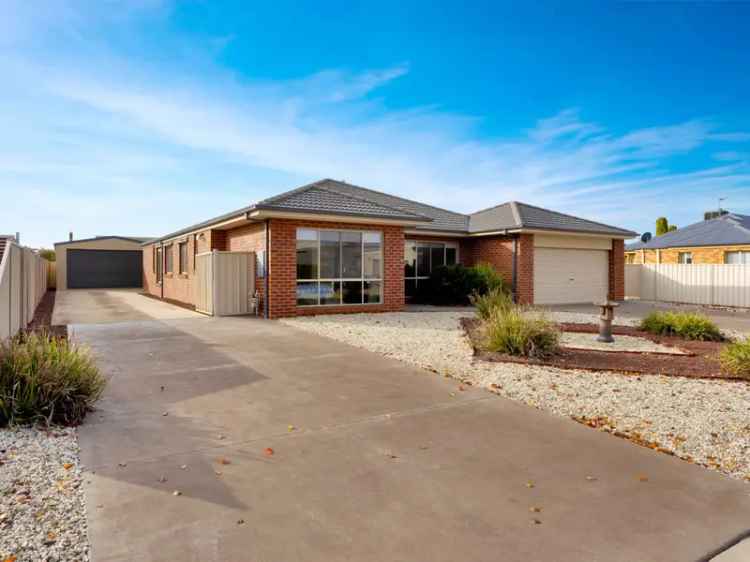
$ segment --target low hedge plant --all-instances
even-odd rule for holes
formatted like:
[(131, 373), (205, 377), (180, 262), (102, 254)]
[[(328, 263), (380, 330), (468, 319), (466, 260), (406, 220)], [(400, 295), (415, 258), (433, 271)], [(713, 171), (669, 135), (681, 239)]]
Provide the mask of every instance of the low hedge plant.
[(104, 390), (106, 382), (88, 351), (64, 338), (55, 337), (46, 333), (32, 333), (18, 336), (0, 343), (0, 425), (36, 423), (72, 425), (79, 424)]
[(718, 327), (706, 316), (698, 313), (678, 312), (665, 312), (653, 311), (642, 320), (639, 327), (643, 330), (657, 335), (676, 336), (691, 340), (710, 341), (720, 341), (724, 339)]
[(750, 380), (750, 336), (747, 336), (744, 340), (740, 340), (727, 344), (722, 350), (719, 355), (719, 360), (723, 370), (728, 373), (737, 377)]
[(494, 307), (484, 321), (482, 326), (483, 334), (482, 347), (488, 351), (532, 358), (543, 358), (548, 357), (556, 353), (559, 347), (560, 333), (556, 326), (542, 314), (538, 312), (532, 312), (522, 307), (515, 305)]
[(464, 305), (469, 303), (471, 295), (475, 294), (482, 295), (492, 291), (510, 292), (510, 288), (501, 275), (489, 264), (480, 264), (470, 267), (466, 267), (460, 264), (436, 267), (427, 280), (420, 280), (417, 293), (414, 297), (414, 302), (438, 305)]

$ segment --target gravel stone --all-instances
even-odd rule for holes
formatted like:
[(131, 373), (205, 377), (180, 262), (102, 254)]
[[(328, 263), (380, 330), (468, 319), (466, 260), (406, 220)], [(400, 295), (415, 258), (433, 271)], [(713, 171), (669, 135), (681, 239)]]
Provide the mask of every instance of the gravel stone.
[(52, 427), (48, 429), (30, 428), (0, 428), (0, 561), (15, 555), (17, 562), (46, 561), (51, 562), (74, 561), (85, 562), (89, 560), (89, 547), (78, 443), (75, 428)]
[(561, 335), (560, 345), (570, 348), (609, 351), (655, 352), (677, 355), (683, 355), (687, 353), (675, 347), (665, 346), (640, 337), (621, 335), (614, 335), (614, 342), (608, 343), (596, 341), (597, 334), (565, 332)]
[[(626, 435), (632, 439), (653, 443), (679, 457), (738, 478), (750, 480), (750, 382), (710, 380), (652, 375), (635, 376), (608, 372), (594, 372), (504, 363), (491, 363), (475, 359), (470, 345), (459, 323), (460, 318), (470, 316), (465, 312), (409, 312), (404, 313), (355, 314), (291, 318), (280, 321), (288, 325), (328, 337), (483, 387), (503, 396), (558, 415), (596, 421), (597, 426)], [(551, 319), (562, 322), (592, 323), (596, 315), (554, 312), (549, 314)], [(619, 319), (630, 325), (637, 323), (636, 319)]]

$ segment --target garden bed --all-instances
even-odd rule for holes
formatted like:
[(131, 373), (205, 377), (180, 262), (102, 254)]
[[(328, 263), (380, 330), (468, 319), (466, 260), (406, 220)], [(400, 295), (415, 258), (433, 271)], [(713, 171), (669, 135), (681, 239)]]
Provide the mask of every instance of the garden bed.
[[(479, 320), (472, 318), (462, 318), (461, 323), (468, 336), (477, 358), (486, 361), (548, 366), (566, 369), (597, 371), (609, 371), (630, 374), (678, 376), (698, 378), (731, 379), (736, 378), (722, 372), (717, 356), (724, 344), (719, 342), (690, 341), (675, 337), (657, 336), (630, 326), (613, 326), (614, 336), (623, 335), (642, 338), (669, 347), (679, 347), (685, 354), (672, 354), (630, 351), (621, 351), (617, 352), (561, 347), (559, 353), (544, 359), (535, 359), (483, 351), (478, 347), (479, 333)], [(564, 332), (597, 334), (599, 328), (592, 324), (570, 324), (564, 323), (559, 325)]]
[(56, 295), (56, 291), (50, 290), (45, 293), (36, 310), (33, 318), (26, 330), (28, 333), (35, 332), (46, 331), (55, 336), (65, 338), (67, 337), (67, 326), (63, 325), (53, 326), (51, 323)]

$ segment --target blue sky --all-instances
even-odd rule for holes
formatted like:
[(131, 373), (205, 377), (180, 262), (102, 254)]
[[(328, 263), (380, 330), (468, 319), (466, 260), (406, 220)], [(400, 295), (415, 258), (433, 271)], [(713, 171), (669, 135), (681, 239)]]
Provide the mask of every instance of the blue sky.
[(750, 214), (750, 81), (748, 71), (750, 4), (559, 2), (522, 3), (348, 2), (246, 2), (139, 0), (129, 2), (48, 0), (39, 3), (5, 0), (0, 27), (0, 232), (21, 231), (25, 243), (38, 246), (65, 239), (72, 229), (78, 238), (104, 234), (159, 235), (319, 178), (332, 177), (468, 213), (512, 198), (641, 231), (652, 230), (655, 217), (665, 215), (678, 226), (695, 222), (723, 196), (727, 209)]

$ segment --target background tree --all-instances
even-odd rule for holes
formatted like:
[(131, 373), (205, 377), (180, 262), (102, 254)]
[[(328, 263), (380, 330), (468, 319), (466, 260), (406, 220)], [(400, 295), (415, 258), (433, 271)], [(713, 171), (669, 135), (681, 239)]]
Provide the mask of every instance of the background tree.
[(661, 236), (669, 231), (669, 227), (668, 222), (666, 217), (660, 217), (656, 219), (656, 229), (655, 227), (656, 236)]
[(669, 233), (670, 232), (675, 231), (679, 228), (676, 225), (670, 224), (668, 228)]
[(39, 255), (43, 258), (51, 262), (57, 261), (56, 260), (56, 255), (54, 250), (43, 248), (39, 250)]

